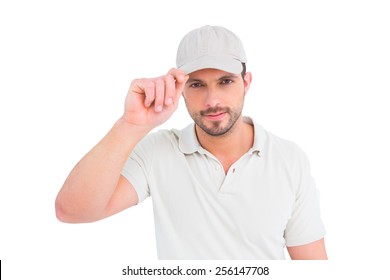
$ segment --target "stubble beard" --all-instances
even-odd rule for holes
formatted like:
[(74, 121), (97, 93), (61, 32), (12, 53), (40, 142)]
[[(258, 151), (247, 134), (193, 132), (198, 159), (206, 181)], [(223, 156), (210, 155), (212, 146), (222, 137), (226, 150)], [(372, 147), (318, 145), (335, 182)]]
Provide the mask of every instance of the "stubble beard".
[[(242, 108), (235, 110), (230, 109), (232, 108), (224, 107), (214, 107), (197, 113), (191, 114), (191, 118), (192, 117), (196, 125), (200, 127), (206, 134), (216, 137), (221, 136), (225, 136), (229, 135), (242, 113)], [(204, 116), (212, 113), (216, 113), (219, 112), (224, 112), (228, 115), (228, 120), (226, 124), (222, 124), (227, 120), (219, 121), (213, 121), (208, 126), (209, 121), (204, 121)]]

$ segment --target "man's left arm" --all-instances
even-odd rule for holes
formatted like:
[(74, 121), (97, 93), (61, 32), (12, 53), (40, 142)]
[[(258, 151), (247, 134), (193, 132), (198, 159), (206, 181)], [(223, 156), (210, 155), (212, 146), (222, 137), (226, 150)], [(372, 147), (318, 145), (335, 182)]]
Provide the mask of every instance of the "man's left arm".
[(326, 260), (328, 259), (326, 251), (325, 246), (324, 238), (304, 245), (297, 246), (293, 246), (287, 247), (288, 252), (292, 260)]

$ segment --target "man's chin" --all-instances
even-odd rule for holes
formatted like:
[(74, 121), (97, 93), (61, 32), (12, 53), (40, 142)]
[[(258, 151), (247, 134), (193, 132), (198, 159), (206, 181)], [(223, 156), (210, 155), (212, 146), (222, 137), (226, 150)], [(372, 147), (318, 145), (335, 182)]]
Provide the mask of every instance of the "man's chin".
[(211, 125), (213, 126), (206, 126), (205, 124), (199, 125), (198, 125), (204, 132), (210, 136), (219, 137), (217, 136), (222, 136), (226, 134), (230, 131), (231, 127), (227, 127), (222, 125), (221, 122), (215, 122)]

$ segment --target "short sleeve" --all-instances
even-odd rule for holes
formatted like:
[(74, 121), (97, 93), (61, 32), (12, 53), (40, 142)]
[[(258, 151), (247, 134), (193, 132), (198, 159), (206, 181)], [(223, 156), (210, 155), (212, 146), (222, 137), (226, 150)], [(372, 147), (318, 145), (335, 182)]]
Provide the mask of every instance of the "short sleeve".
[(297, 160), (293, 172), (296, 178), (295, 201), (292, 215), (285, 230), (285, 234), (286, 246), (298, 246), (307, 244), (323, 238), (325, 234), (325, 229), (321, 217), (320, 208), (319, 193), (316, 187), (315, 182), (311, 175), (309, 161), (306, 156), (302, 151), (299, 151)]
[(138, 203), (142, 202), (145, 199), (150, 196), (150, 192), (148, 180), (148, 176), (153, 159), (154, 153), (154, 146), (155, 139), (154, 134), (150, 134), (141, 140), (136, 146), (128, 158), (122, 170), (121, 174), (131, 183), (135, 190), (138, 196)]

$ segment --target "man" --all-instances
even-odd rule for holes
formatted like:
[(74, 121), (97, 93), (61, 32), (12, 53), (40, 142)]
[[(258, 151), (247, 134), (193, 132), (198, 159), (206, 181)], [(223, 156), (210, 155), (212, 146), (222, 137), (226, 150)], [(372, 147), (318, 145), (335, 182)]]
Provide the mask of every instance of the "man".
[[(295, 144), (272, 135), (250, 119), (242, 116), (243, 101), (252, 81), (252, 74), (245, 71), (246, 56), (240, 39), (230, 31), (222, 27), (205, 26), (189, 32), (181, 41), (177, 55), (177, 69), (173, 68), (164, 76), (148, 79), (137, 79), (132, 82), (126, 99), (124, 113), (109, 132), (73, 169), (59, 193), (56, 202), (56, 213), (59, 220), (71, 223), (90, 222), (105, 218), (139, 203), (150, 195), (153, 199), (158, 255), (160, 259), (284, 259), (285, 245), (292, 259), (326, 259), (324, 240), (324, 228), (321, 221), (315, 185), (311, 177), (307, 158)], [(176, 109), (181, 95), (184, 99), (188, 112), (195, 122), (182, 130), (161, 130), (155, 133), (148, 132), (169, 119)]]

